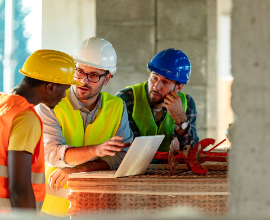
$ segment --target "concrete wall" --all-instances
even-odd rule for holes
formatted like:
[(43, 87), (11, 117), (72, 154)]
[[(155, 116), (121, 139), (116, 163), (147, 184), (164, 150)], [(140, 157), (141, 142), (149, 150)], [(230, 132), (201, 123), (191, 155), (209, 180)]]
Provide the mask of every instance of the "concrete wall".
[(211, 137), (216, 138), (217, 113), (217, 94), (216, 59), (216, 0), (210, 0), (138, 0), (134, 1), (130, 0), (104, 0), (96, 2), (97, 36), (102, 37), (110, 41), (116, 50), (118, 57), (117, 65), (118, 69), (114, 77), (103, 90), (113, 94), (126, 86), (142, 82), (148, 79), (148, 74), (146, 65), (153, 57), (158, 52), (167, 48), (176, 48), (184, 51), (191, 58), (192, 70), (191, 79), (188, 85), (184, 87), (183, 91), (195, 98), (198, 114), (197, 126), (198, 125), (199, 138)]
[(230, 185), (229, 208), (229, 214), (233, 217), (238, 217), (256, 219), (269, 218), (270, 214), (270, 183), (269, 185), (270, 175), (269, 167), (270, 161), (270, 150), (269, 146), (270, 138), (270, 103), (269, 99), (270, 89), (270, 64), (269, 60), (270, 54), (270, 31), (269, 27), (270, 13), (270, 1), (260, 0), (233, 0), (232, 23), (232, 72), (234, 79), (232, 90), (232, 107), (237, 117), (232, 134), (232, 148), (230, 154), (230, 161), (229, 166), (230, 176), (229, 181)]
[(108, 92), (114, 94), (119, 90), (129, 85), (139, 83), (147, 80), (149, 75), (146, 71), (147, 69), (147, 64), (158, 51), (168, 48), (176, 48), (182, 50), (190, 57), (192, 66), (191, 78), (189, 84), (184, 87), (183, 91), (192, 96), (196, 103), (198, 114), (197, 122), (198, 132), (200, 138), (210, 137), (217, 138), (217, 83), (216, 60), (217, 14), (217, 5), (216, 0), (135, 0), (104, 0), (100, 1), (90, 0), (46, 0), (42, 2), (42, 47), (45, 48), (59, 50), (71, 54), (76, 45), (84, 39), (91, 36), (95, 36), (104, 38), (110, 41), (116, 50), (118, 57), (117, 65), (118, 69), (114, 77), (103, 90)]
[(42, 0), (42, 49), (50, 49), (59, 50), (67, 53), (71, 55), (74, 49), (78, 43), (87, 38), (95, 35), (96, 31), (95, 6), (95, 0), (56, 0)]

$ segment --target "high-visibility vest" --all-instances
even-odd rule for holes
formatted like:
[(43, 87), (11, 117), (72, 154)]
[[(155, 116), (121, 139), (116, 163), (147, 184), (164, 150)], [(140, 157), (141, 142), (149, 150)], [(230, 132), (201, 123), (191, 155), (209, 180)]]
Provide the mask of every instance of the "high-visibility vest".
[[(131, 86), (133, 91), (134, 99), (134, 105), (133, 110), (132, 117), (139, 131), (141, 136), (147, 136), (164, 134), (165, 137), (158, 150), (158, 151), (167, 152), (169, 151), (170, 144), (173, 138), (173, 133), (175, 121), (170, 115), (168, 110), (165, 117), (159, 127), (156, 125), (155, 120), (150, 107), (145, 89), (146, 82), (138, 84)], [(181, 92), (177, 94), (181, 99), (182, 105), (184, 112), (186, 112), (187, 106), (187, 102), (185, 94)]]
[[(102, 108), (97, 110), (96, 119), (92, 124), (88, 124), (84, 132), (84, 128), (83, 121), (79, 110), (74, 110), (74, 109), (70, 102), (69, 92), (67, 90), (66, 97), (54, 108), (54, 112), (62, 128), (62, 133), (67, 145), (78, 147), (89, 145), (96, 145), (104, 143), (110, 138), (115, 136), (121, 121), (123, 110), (123, 101), (119, 98), (104, 92), (101, 92), (102, 96)], [(66, 184), (57, 191), (50, 188), (48, 184), (48, 179), (50, 174), (57, 169), (46, 164), (46, 170), (45, 172), (47, 189), (42, 211), (48, 214), (56, 216), (67, 216), (68, 214), (69, 201), (67, 199), (69, 192), (69, 190)]]
[[(34, 108), (34, 105), (30, 104), (23, 96), (0, 93), (0, 156), (0, 211), (5, 212), (11, 212), (11, 207), (10, 198), (8, 186), (8, 171), (7, 160), (9, 140), (12, 125), (13, 121), (18, 114), (26, 110), (26, 109), (30, 109), (36, 114), (40, 121), (41, 127), (41, 135), (43, 132), (43, 125), (41, 120)], [(31, 174), (32, 187), (34, 192), (36, 202), (36, 206), (37, 212), (40, 212), (45, 195), (45, 176), (44, 155), (43, 134), (39, 140), (32, 155)]]

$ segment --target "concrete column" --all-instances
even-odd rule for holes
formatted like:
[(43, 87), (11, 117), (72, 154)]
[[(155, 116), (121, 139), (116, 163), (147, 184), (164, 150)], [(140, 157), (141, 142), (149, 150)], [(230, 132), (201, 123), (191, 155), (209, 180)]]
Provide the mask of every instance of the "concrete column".
[(102, 37), (110, 41), (115, 48), (118, 56), (118, 69), (114, 77), (103, 90), (113, 94), (126, 86), (142, 82), (148, 79), (148, 74), (146, 65), (153, 57), (158, 52), (164, 49), (171, 48), (176, 48), (182, 50), (190, 57), (192, 65), (192, 70), (191, 79), (188, 85), (184, 87), (183, 91), (192, 96), (195, 100), (197, 106), (198, 116), (198, 132), (200, 138), (211, 137), (216, 138), (217, 111), (216, 92), (216, 4), (216, 0), (146, 0), (103, 0), (97, 2), (97, 36)]
[(89, 37), (95, 37), (96, 23), (95, 0), (56, 0), (46, 0), (42, 2), (42, 49), (52, 49), (57, 50), (71, 54), (76, 46), (78, 44), (83, 40)]
[(270, 31), (269, 27), (270, 13), (270, 1), (260, 0), (233, 0), (232, 21), (232, 72), (234, 79), (232, 90), (232, 105), (234, 112), (237, 116), (232, 133), (232, 148), (230, 153), (229, 168), (230, 173), (229, 184), (230, 188), (229, 205), (229, 216), (236, 217), (255, 219), (269, 218), (270, 214), (270, 173), (269, 169), (270, 159), (270, 150), (269, 146), (270, 138), (270, 103), (269, 99), (270, 89), (270, 64), (269, 60), (270, 54)]

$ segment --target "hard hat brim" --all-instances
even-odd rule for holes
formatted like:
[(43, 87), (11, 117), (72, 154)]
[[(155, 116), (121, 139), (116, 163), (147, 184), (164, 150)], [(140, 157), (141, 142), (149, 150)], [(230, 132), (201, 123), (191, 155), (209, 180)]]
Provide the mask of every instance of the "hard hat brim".
[(75, 81), (75, 80), (71, 82), (65, 82), (65, 83), (60, 80), (55, 79), (53, 80), (43, 79), (39, 77), (36, 77), (32, 75), (30, 75), (26, 73), (21, 69), (19, 69), (19, 72), (24, 75), (30, 78), (32, 78), (43, 81), (55, 83), (66, 85), (73, 85), (80, 86), (84, 86), (84, 84), (78, 81)]
[(89, 66), (99, 69), (107, 71), (105, 70), (107, 70), (113, 75), (116, 71), (117, 68), (115, 67), (106, 67), (91, 63), (83, 60), (77, 59), (73, 57), (74, 61), (77, 63), (79, 63)]

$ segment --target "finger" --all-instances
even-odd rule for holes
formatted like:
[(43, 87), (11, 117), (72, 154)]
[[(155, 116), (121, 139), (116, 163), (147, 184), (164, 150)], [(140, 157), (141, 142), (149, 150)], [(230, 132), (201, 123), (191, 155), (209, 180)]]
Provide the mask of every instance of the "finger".
[(115, 156), (115, 152), (112, 152), (108, 150), (104, 150), (103, 153), (103, 155), (114, 156)]
[(179, 98), (179, 97), (175, 91), (171, 91), (170, 94), (171, 95), (175, 98)]
[(165, 99), (164, 97), (164, 102), (166, 98), (167, 99), (171, 101), (175, 101), (174, 95), (173, 97), (171, 94), (166, 94)]
[(166, 107), (164, 108), (168, 109), (169, 105), (164, 102), (162, 103), (162, 107)]
[(115, 136), (111, 138), (109, 139), (114, 141), (115, 140), (123, 140), (123, 137), (121, 136)]
[(53, 177), (58, 170), (57, 168), (56, 170), (55, 170), (49, 175), (48, 182), (50, 182)]
[(68, 179), (68, 175), (66, 175), (64, 179), (61, 181), (60, 188), (64, 188), (63, 187), (67, 181)]
[(121, 148), (125, 147), (125, 144), (124, 143), (119, 141), (114, 141), (110, 140), (106, 142), (106, 145), (110, 146), (114, 146), (121, 147)]
[(164, 102), (165, 104), (169, 105), (173, 103), (174, 102), (170, 100), (166, 98), (165, 97)]
[(57, 178), (58, 177), (57, 172), (52, 176), (52, 178), (50, 180), (49, 184), (51, 189), (53, 190), (54, 189), (54, 185)]
[(60, 186), (62, 180), (64, 179), (65, 175), (63, 175), (63, 173), (59, 176), (58, 177), (55, 184), (56, 184), (56, 190), (59, 190), (59, 186)]
[(111, 146), (107, 146), (104, 150), (105, 150), (111, 151), (118, 152), (122, 150), (122, 148)]

